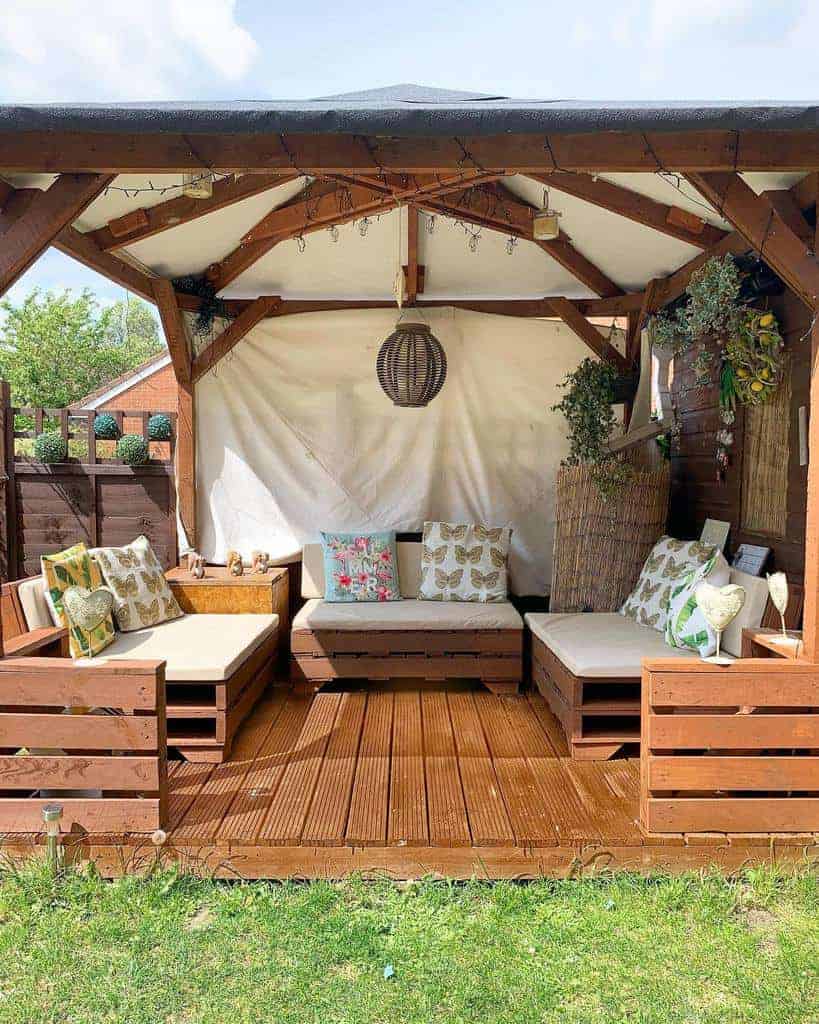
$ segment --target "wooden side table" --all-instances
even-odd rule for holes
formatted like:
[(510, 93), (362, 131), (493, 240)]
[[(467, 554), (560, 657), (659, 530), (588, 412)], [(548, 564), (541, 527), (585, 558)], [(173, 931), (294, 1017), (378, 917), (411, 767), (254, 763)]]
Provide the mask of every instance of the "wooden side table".
[(790, 639), (800, 641), (796, 643), (783, 643), (781, 630), (763, 627), (757, 628), (744, 628), (742, 632), (742, 645), (741, 649), (743, 658), (782, 658), (795, 660), (801, 656), (802, 650), (802, 630), (788, 630), (787, 634)]
[(279, 638), (286, 636), (289, 629), (289, 580), (287, 568), (272, 568), (265, 574), (252, 574), (248, 572), (241, 577), (231, 576), (225, 566), (207, 566), (204, 579), (195, 579), (187, 569), (179, 567), (169, 570), (165, 575), (183, 611), (190, 613), (233, 614), (246, 613), (279, 615)]

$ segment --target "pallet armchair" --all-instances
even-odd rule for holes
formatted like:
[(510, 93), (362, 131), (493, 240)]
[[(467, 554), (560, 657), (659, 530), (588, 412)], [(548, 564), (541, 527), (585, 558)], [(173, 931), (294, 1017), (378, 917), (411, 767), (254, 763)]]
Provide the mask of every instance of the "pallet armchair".
[[(234, 736), (267, 685), (273, 680), (278, 646), (279, 614), (201, 614), (195, 613), (139, 631), (117, 634), (114, 643), (103, 652), (98, 661), (113, 666), (135, 662), (164, 662), (163, 698), (167, 724), (167, 744), (189, 761), (219, 763), (228, 758)], [(44, 653), (62, 655), (66, 660), (63, 668), (70, 665), (65, 647), (65, 630), (55, 629), (43, 596), (41, 576), (3, 585), (1, 602), (8, 654), (20, 649), (36, 650), (39, 642)], [(286, 577), (282, 597), (286, 609)]]

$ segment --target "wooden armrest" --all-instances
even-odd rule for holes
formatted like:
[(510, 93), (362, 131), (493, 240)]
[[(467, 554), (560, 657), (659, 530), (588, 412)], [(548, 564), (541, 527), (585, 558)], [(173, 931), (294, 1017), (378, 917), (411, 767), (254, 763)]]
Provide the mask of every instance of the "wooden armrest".
[(43, 627), (6, 640), (4, 646), (6, 657), (25, 657), (39, 652), (55, 645), (62, 646), (67, 639), (68, 633), (67, 629), (63, 627)]

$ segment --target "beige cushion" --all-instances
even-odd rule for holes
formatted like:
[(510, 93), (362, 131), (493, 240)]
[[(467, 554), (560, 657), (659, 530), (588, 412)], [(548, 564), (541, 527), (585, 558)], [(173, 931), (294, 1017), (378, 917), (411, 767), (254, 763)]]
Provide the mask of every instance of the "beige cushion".
[[(398, 565), (400, 589), (403, 598), (417, 598), (420, 583), (421, 546), (419, 542), (397, 542)], [(322, 544), (306, 544), (303, 549), (302, 560), (302, 573), (301, 596), (307, 599), (323, 598), (325, 594), (325, 581)]]
[(633, 678), (640, 676), (642, 658), (697, 657), (694, 652), (669, 647), (661, 634), (651, 627), (639, 624), (614, 611), (614, 613), (529, 613), (524, 617), (528, 627), (575, 676)]
[(437, 602), (412, 599), (389, 602), (329, 602), (319, 599), (310, 599), (293, 619), (293, 629), (334, 630), (430, 630), (523, 629), (523, 620), (511, 603), (495, 603)]
[(735, 569), (731, 567), (729, 583), (743, 586), (746, 591), (746, 601), (740, 613), (724, 632), (721, 641), (721, 650), (737, 657), (741, 657), (742, 628), (755, 628), (760, 627), (768, 599), (768, 591), (767, 580), (763, 577), (756, 577)]
[(18, 593), (23, 613), (29, 630), (51, 627), (60, 623), (55, 622), (45, 597), (43, 576), (41, 575), (20, 582)]
[(227, 679), (278, 627), (278, 615), (230, 614), (191, 614), (137, 631), (117, 634), (116, 639), (94, 663), (104, 663), (109, 660), (138, 659), (160, 659), (166, 661), (166, 680), (218, 682)]

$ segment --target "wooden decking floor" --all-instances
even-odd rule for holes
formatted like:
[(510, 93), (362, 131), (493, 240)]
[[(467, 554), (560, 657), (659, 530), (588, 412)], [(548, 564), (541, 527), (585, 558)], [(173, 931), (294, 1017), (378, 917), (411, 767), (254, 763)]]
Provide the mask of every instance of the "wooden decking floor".
[(538, 694), (503, 698), (475, 689), (348, 690), (301, 698), (282, 688), (267, 693), (239, 732), (229, 762), (217, 766), (173, 761), (169, 769), (170, 819), (166, 844), (155, 849), (144, 837), (87, 836), (76, 842), (73, 856), (92, 857), (104, 874), (141, 870), (158, 856), (210, 874), (246, 877), (339, 877), (352, 872), (405, 878), (434, 873), (456, 877), (520, 877), (559, 876), (617, 868), (636, 870), (676, 870), (714, 865), (730, 870), (750, 861), (797, 861), (816, 848), (813, 837), (671, 836), (660, 841), (644, 836), (638, 824), (639, 761), (630, 759), (596, 762), (571, 761), (559, 726)]

